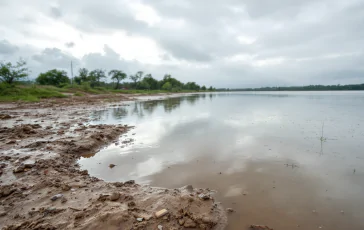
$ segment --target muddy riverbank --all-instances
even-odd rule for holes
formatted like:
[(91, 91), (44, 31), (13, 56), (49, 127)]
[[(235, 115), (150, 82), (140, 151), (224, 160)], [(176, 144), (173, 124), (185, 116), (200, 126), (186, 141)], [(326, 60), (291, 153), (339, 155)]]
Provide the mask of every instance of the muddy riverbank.
[[(114, 142), (122, 134), (133, 128), (123, 125), (88, 125), (90, 111), (111, 106), (124, 106), (124, 101), (134, 100), (133, 98), (116, 95), (111, 97), (99, 95), (91, 97), (45, 100), (38, 103), (17, 103), (1, 104), (0, 131), (0, 228), (5, 229), (180, 229), (187, 228), (210, 229), (224, 229), (227, 222), (227, 213), (220, 204), (214, 201), (213, 191), (206, 189), (197, 189), (190, 186), (174, 189), (156, 188), (144, 185), (139, 185), (132, 181), (108, 183), (89, 175), (87, 170), (81, 170), (76, 162), (82, 154), (93, 154), (106, 145)], [(156, 217), (156, 212), (165, 209), (169, 212), (161, 217)], [(104, 165), (99, 167), (108, 167)]]

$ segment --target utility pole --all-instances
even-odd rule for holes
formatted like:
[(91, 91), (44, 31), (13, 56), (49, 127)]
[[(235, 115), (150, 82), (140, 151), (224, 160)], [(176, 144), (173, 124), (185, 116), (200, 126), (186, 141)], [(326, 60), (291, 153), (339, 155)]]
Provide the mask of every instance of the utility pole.
[(71, 83), (73, 86), (74, 81), (73, 72), (73, 64), (71, 60), (71, 77), (72, 81)]

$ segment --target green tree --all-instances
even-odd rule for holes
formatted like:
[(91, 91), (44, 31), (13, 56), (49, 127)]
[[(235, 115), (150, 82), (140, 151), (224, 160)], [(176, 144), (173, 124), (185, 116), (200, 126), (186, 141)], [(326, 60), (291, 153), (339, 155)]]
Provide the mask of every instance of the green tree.
[(143, 75), (143, 72), (142, 71), (138, 71), (135, 75), (131, 75), (129, 78), (133, 81), (135, 89), (137, 86), (137, 82), (141, 80), (139, 79), (142, 79)]
[(115, 81), (116, 81), (116, 84), (115, 89), (118, 89), (120, 85), (120, 82), (125, 79), (127, 78), (127, 74), (120, 70), (112, 70), (107, 74), (112, 77), (110, 78)]
[(50, 70), (44, 73), (39, 74), (39, 75), (36, 80), (37, 83), (41, 85), (51, 85), (59, 87), (63, 85), (64, 84), (70, 83), (70, 79), (68, 77), (66, 72), (55, 69), (51, 70)]
[(26, 66), (26, 62), (24, 60), (20, 59), (16, 64), (17, 65), (14, 65), (10, 62), (6, 63), (2, 62), (0, 64), (0, 81), (10, 84), (23, 78), (27, 77), (29, 73), (27, 68), (24, 66)]
[(106, 78), (105, 71), (101, 69), (96, 69), (94, 70), (89, 73), (88, 80), (90, 83), (91, 87), (95, 87), (96, 85), (100, 85), (100, 82), (101, 78)]
[(172, 84), (170, 82), (166, 82), (162, 87), (163, 90), (168, 90), (169, 92), (172, 88)]
[[(147, 89), (155, 90), (159, 89), (159, 84), (158, 80), (154, 79), (151, 74), (146, 74), (142, 81), (142, 82), (146, 82), (149, 86), (149, 88)], [(143, 83), (144, 85), (146, 84), (144, 83)]]
[(89, 71), (85, 68), (80, 68), (79, 71), (79, 76), (78, 76), (80, 80), (81, 83), (84, 82), (88, 81), (88, 75)]
[(206, 91), (206, 86), (202, 86), (201, 89), (201, 90)]
[(211, 91), (213, 91), (213, 87), (211, 85), (208, 90)]

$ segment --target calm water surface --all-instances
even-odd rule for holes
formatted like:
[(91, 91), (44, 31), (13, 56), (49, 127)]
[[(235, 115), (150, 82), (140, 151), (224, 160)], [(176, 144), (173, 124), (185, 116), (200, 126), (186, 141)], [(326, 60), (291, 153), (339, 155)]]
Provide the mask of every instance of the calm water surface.
[[(215, 198), (223, 203), (224, 207), (230, 207), (237, 211), (229, 216), (229, 229), (244, 229), (251, 224), (264, 224), (276, 229), (364, 229), (364, 92), (255, 92), (250, 93), (211, 93), (162, 98), (155, 97), (105, 109), (91, 114), (94, 124), (126, 124), (136, 126), (128, 134), (121, 136), (118, 143), (112, 144), (93, 156), (83, 158), (78, 162), (93, 175), (108, 181), (123, 181), (133, 179), (140, 183), (170, 188), (181, 187), (188, 184), (198, 187), (206, 187), (216, 190)], [(111, 162), (117, 166), (111, 169), (108, 167)]]

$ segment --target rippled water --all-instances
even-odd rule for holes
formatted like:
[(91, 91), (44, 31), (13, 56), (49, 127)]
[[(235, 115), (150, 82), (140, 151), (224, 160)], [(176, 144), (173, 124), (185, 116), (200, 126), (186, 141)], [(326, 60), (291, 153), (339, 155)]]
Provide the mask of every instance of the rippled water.
[[(156, 98), (148, 98), (144, 101), (137, 101), (95, 112), (91, 115), (93, 123), (120, 124), (136, 125), (134, 129), (120, 138), (119, 143), (110, 145), (95, 155), (83, 158), (78, 162), (93, 175), (108, 181), (123, 181), (133, 179), (140, 183), (172, 188), (191, 184), (195, 187), (207, 187), (217, 191), (215, 198), (227, 206), (237, 211), (229, 216), (229, 229), (244, 229), (251, 224), (264, 224), (276, 229), (364, 229), (364, 92), (253, 92), (251, 93), (213, 93)], [(118, 165), (112, 169), (108, 167), (110, 163)]]

